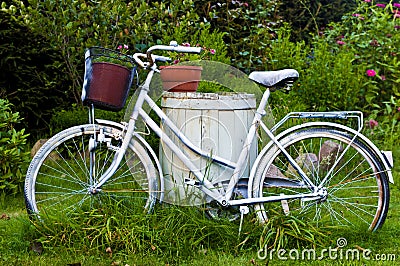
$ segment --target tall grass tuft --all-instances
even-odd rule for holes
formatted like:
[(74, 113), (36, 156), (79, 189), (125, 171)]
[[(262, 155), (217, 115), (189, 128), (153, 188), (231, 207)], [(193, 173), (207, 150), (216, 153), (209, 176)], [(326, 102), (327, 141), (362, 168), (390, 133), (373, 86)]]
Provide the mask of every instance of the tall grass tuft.
[(116, 254), (128, 254), (153, 255), (160, 256), (171, 262), (184, 258), (189, 258), (210, 251), (220, 251), (232, 254), (248, 250), (257, 251), (260, 245), (266, 245), (270, 246), (276, 242), (279, 246), (288, 245), (295, 247), (321, 244), (323, 234), (313, 227), (300, 221), (285, 217), (273, 218), (265, 225), (258, 225), (254, 219), (254, 215), (249, 215), (243, 224), (242, 232), (239, 237), (239, 221), (232, 222), (227, 220), (210, 220), (199, 208), (179, 207), (168, 205), (159, 205), (152, 214), (144, 214), (141, 210), (130, 211), (114, 205), (85, 211), (79, 211), (67, 216), (63, 214), (51, 215), (42, 215), (42, 221), (34, 221), (35, 227), (40, 236), (37, 241), (43, 244), (44, 249), (51, 249), (60, 245), (76, 252), (106, 252)]
[(158, 207), (154, 213), (146, 214), (138, 210), (133, 212), (113, 206), (85, 211), (79, 211), (68, 216), (61, 214), (53, 215), (49, 214), (41, 216), (41, 221), (34, 221), (35, 226), (41, 237), (38, 239), (44, 247), (50, 249), (57, 246), (64, 246), (75, 251), (79, 250), (84, 252), (99, 251), (104, 251), (108, 248), (113, 252), (147, 254), (159, 254), (166, 258), (178, 258), (184, 256), (190, 256), (199, 252), (205, 252), (209, 249), (218, 250), (226, 250), (236, 245), (238, 227), (228, 221), (213, 221), (209, 219), (198, 209), (164, 205)]
[(308, 221), (306, 222), (293, 216), (287, 216), (276, 212), (270, 209), (269, 213), (274, 213), (264, 225), (259, 240), (260, 249), (266, 248), (269, 250), (273, 249), (278, 250), (284, 248), (293, 248), (298, 249), (308, 247), (314, 248), (325, 246), (330, 242), (330, 230), (334, 228), (326, 227), (318, 227), (313, 223)]

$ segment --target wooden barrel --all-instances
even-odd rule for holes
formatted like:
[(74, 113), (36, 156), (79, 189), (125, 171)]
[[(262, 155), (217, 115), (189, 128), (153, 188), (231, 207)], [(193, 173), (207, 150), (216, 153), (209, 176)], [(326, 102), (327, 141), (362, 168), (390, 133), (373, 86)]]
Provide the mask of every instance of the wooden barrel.
[[(242, 149), (256, 109), (256, 100), (253, 94), (229, 94), (164, 92), (161, 103), (163, 110), (167, 115), (193, 144), (202, 149), (208, 154), (214, 154), (231, 161), (236, 162)], [(160, 159), (163, 170), (165, 186), (165, 198), (167, 202), (183, 205), (196, 205), (207, 201), (198, 190), (184, 184), (184, 178), (194, 178), (183, 164), (171, 151), (165, 144), (160, 142)], [(205, 158), (196, 154), (179, 141), (167, 126), (161, 124), (162, 128), (168, 135), (204, 174), (206, 178), (216, 184), (227, 183), (233, 174), (233, 170), (224, 166), (212, 164)], [(257, 145), (255, 141), (251, 147), (250, 155), (247, 159), (248, 163), (243, 176), (249, 176), (250, 168), (257, 155)]]

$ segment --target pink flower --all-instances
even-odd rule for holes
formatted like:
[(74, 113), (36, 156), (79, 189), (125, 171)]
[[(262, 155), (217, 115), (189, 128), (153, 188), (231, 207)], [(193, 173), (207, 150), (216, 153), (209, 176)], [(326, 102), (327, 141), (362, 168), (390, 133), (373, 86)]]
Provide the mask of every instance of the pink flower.
[(364, 2), (370, 3), (372, 1), (370, 0), (364, 0)]
[(376, 4), (377, 7), (385, 8), (387, 6), (384, 4)]
[(371, 46), (378, 47), (379, 45), (378, 41), (375, 39), (373, 39), (370, 43)]
[(344, 41), (338, 40), (336, 43), (339, 45), (343, 45), (346, 43)]
[(361, 15), (356, 13), (351, 15), (354, 17), (359, 17)]
[(382, 81), (385, 81), (386, 79), (385, 75), (381, 75), (380, 77)]
[(190, 43), (182, 43), (182, 46), (190, 47)]
[(393, 7), (398, 8), (400, 8), (400, 3), (393, 3)]
[(125, 45), (120, 45), (116, 48), (119, 50), (123, 50), (122, 49), (128, 50), (129, 46), (128, 48), (128, 45), (124, 44)]
[(368, 121), (368, 124), (371, 129), (373, 129), (378, 126), (378, 122), (375, 120), (372, 119)]
[(214, 55), (216, 53), (215, 49), (210, 49), (210, 53)]
[(366, 72), (366, 74), (370, 77), (372, 77), (376, 75), (376, 74), (375, 70), (371, 69), (368, 69)]
[(397, 110), (398, 111), (400, 112), (400, 107), (398, 107)]

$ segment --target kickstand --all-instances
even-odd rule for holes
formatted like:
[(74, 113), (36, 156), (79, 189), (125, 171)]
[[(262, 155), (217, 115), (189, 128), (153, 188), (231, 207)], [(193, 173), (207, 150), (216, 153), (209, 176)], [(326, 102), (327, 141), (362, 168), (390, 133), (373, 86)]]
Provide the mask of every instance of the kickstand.
[(241, 214), (240, 220), (240, 224), (239, 228), (238, 237), (240, 237), (243, 221), (244, 215), (249, 213), (249, 209), (248, 206), (240, 206), (240, 216)]

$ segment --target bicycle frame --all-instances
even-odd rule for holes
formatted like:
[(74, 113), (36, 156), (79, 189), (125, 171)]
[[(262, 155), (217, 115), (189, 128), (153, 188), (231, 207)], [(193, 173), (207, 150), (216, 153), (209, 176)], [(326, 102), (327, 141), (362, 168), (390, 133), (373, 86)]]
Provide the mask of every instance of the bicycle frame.
[[(122, 144), (116, 154), (111, 167), (100, 177), (98, 182), (94, 184), (92, 191), (100, 189), (103, 184), (110, 178), (117, 168), (123, 157), (128, 146), (130, 140), (134, 133), (136, 120), (140, 117), (159, 137), (184, 164), (196, 178), (187, 180), (186, 184), (196, 186), (202, 191), (213, 199), (219, 202), (222, 206), (233, 205), (241, 205), (252, 204), (269, 201), (275, 201), (292, 199), (293, 197), (300, 198), (308, 198), (321, 197), (325, 196), (312, 182), (293, 158), (289, 155), (269, 129), (262, 123), (261, 118), (266, 114), (265, 109), (271, 92), (267, 89), (264, 93), (259, 105), (254, 116), (253, 120), (237, 162), (230, 161), (215, 155), (209, 154), (194, 145), (165, 114), (148, 95), (150, 84), (154, 73), (158, 71), (156, 65), (153, 65), (148, 74), (144, 84), (139, 87), (139, 94), (130, 118)], [(241, 174), (246, 165), (246, 159), (250, 151), (250, 147), (256, 137), (256, 133), (260, 125), (274, 144), (280, 149), (288, 159), (290, 163), (298, 172), (311, 192), (295, 196), (287, 196), (263, 197), (255, 199), (251, 199), (231, 200), (234, 188), (241, 177)], [(152, 109), (168, 128), (177, 136), (179, 140), (195, 153), (213, 162), (224, 166), (233, 169), (233, 173), (224, 196), (218, 190), (203, 174), (154, 121), (149, 116), (142, 107), (145, 102)]]

